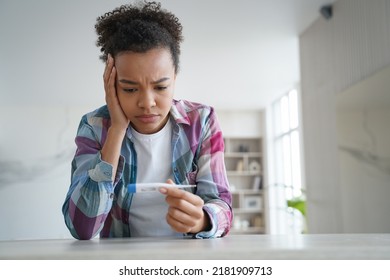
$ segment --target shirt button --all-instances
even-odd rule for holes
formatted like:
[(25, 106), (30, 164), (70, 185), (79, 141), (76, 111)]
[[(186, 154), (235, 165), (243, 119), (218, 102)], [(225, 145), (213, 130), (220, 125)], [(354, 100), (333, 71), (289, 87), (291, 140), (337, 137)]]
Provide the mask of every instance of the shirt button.
[(112, 192), (110, 195), (110, 199), (113, 199), (114, 195)]

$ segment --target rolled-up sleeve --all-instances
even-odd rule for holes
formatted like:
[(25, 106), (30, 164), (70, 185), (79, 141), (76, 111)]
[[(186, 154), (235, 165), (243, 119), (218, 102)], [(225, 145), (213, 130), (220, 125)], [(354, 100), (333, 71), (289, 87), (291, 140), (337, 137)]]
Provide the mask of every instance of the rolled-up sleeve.
[(230, 230), (232, 223), (233, 214), (232, 209), (232, 196), (229, 187), (224, 159), (224, 144), (221, 130), (213, 110), (212, 109), (202, 130), (203, 134), (199, 152), (198, 163), (198, 171), (196, 180), (198, 185), (198, 189), (197, 193), (205, 202), (203, 209), (209, 216), (211, 224), (211, 229), (195, 234), (195, 238), (213, 238), (225, 236)]
[[(88, 124), (86, 116), (80, 123), (75, 141), (77, 148), (76, 153), (72, 162), (71, 184), (64, 203), (62, 209), (66, 225), (74, 238), (81, 239), (90, 239), (97, 235), (102, 229), (107, 216), (111, 209), (114, 195), (114, 188), (115, 184), (112, 180), (112, 165), (102, 160), (100, 152), (102, 144), (101, 139), (96, 133), (91, 125)], [(123, 171), (123, 157), (120, 157), (116, 178), (120, 178)]]

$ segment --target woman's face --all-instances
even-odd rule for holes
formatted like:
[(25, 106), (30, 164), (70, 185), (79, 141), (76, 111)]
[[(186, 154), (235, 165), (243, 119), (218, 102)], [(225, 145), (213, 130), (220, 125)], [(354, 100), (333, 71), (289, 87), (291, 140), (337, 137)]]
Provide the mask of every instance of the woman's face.
[(119, 53), (115, 58), (115, 65), (117, 72), (116, 90), (119, 102), (132, 127), (137, 131), (143, 134), (151, 134), (157, 132), (163, 128), (169, 117), (168, 115), (172, 104), (176, 75), (171, 55), (168, 49), (160, 48), (156, 48), (145, 53), (125, 52)]

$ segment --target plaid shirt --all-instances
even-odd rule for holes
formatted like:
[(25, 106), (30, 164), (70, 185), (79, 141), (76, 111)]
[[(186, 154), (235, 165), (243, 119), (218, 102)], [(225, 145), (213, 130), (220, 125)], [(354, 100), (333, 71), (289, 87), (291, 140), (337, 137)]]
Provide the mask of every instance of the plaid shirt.
[[(136, 182), (137, 170), (137, 157), (132, 140), (131, 130), (129, 128), (123, 142), (115, 180), (112, 182), (112, 166), (106, 162), (102, 161), (100, 152), (105, 142), (110, 122), (109, 112), (106, 105), (96, 110), (83, 116), (80, 123), (75, 141), (77, 146), (76, 153), (72, 162), (71, 184), (64, 203), (62, 209), (66, 225), (74, 237), (78, 239), (91, 239), (99, 233), (101, 237), (130, 237), (129, 214), (133, 194), (128, 192), (127, 185)], [(194, 234), (194, 238), (209, 238), (222, 237), (230, 231), (232, 219), (231, 195), (227, 178), (224, 160), (224, 146), (223, 137), (213, 108), (204, 105), (181, 100), (174, 100), (170, 112), (170, 117), (173, 124), (172, 145), (172, 168), (175, 184), (197, 184), (196, 194), (205, 201), (203, 208), (210, 217), (212, 229)]]

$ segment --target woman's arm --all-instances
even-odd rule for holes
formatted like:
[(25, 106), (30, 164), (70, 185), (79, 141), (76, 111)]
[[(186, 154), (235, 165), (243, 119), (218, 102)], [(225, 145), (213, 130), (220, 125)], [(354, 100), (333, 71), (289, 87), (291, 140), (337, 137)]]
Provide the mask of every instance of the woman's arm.
[(102, 120), (100, 130), (107, 131), (106, 137), (98, 137), (89, 123), (87, 117), (84, 117), (79, 127), (76, 139), (77, 151), (76, 155), (72, 163), (72, 182), (63, 207), (63, 211), (66, 224), (73, 236), (78, 239), (89, 239), (99, 233), (103, 227), (106, 218), (112, 206), (112, 202), (114, 187), (117, 175), (122, 173), (120, 169), (118, 173), (118, 166), (123, 167), (123, 159), (120, 155), (122, 143), (129, 123), (120, 106), (116, 93), (115, 84), (116, 72), (113, 58), (109, 55), (103, 77), (106, 96), (105, 97), (110, 117), (110, 125), (108, 129), (104, 125)]
[[(192, 131), (187, 131), (185, 135), (191, 135), (192, 139), (197, 139), (198, 143), (198, 147), (193, 164), (197, 166), (195, 182), (197, 186), (195, 194), (174, 188), (161, 189), (160, 192), (166, 195), (166, 200), (169, 206), (167, 217), (167, 221), (174, 230), (178, 232), (194, 234), (196, 238), (210, 238), (221, 237), (227, 234), (231, 228), (232, 218), (231, 195), (229, 188), (224, 161), (224, 144), (221, 131), (213, 110), (202, 108), (199, 114), (192, 114), (192, 116), (199, 116), (199, 119), (191, 120), (195, 123), (188, 127), (190, 129), (199, 128), (198, 123), (202, 124), (201, 130)], [(195, 138), (193, 133), (197, 133), (198, 131), (202, 132)]]
[(204, 126), (202, 130), (203, 132), (197, 164), (198, 168), (196, 179), (198, 186), (197, 193), (205, 202), (203, 209), (208, 215), (210, 219), (210, 229), (197, 233), (194, 237), (201, 238), (212, 238), (225, 236), (230, 230), (232, 223), (233, 214), (232, 209), (232, 196), (229, 187), (229, 183), (227, 177), (224, 156), (224, 144), (222, 132), (214, 110), (211, 108)]
[[(77, 146), (76, 154), (72, 162), (71, 180), (71, 184), (62, 209), (67, 227), (72, 235), (78, 239), (90, 239), (100, 232), (111, 208), (114, 188), (112, 179), (113, 175), (113, 166), (102, 160), (100, 151), (101, 149), (101, 140), (95, 133), (96, 130), (89, 124), (88, 116), (84, 116), (81, 121), (75, 141)], [(108, 128), (103, 128), (103, 120), (99, 124), (93, 124), (103, 130)]]
[[(103, 160), (109, 163), (113, 166), (113, 176), (115, 176), (119, 160), (121, 147), (127, 129), (129, 124), (129, 121), (125, 115), (121, 107), (118, 99), (115, 85), (116, 79), (116, 69), (114, 65), (114, 60), (110, 54), (108, 57), (105, 69), (103, 76), (105, 91), (105, 98), (110, 114), (111, 124), (108, 130), (107, 138), (101, 151), (102, 157)], [(114, 182), (115, 177), (111, 178)]]

